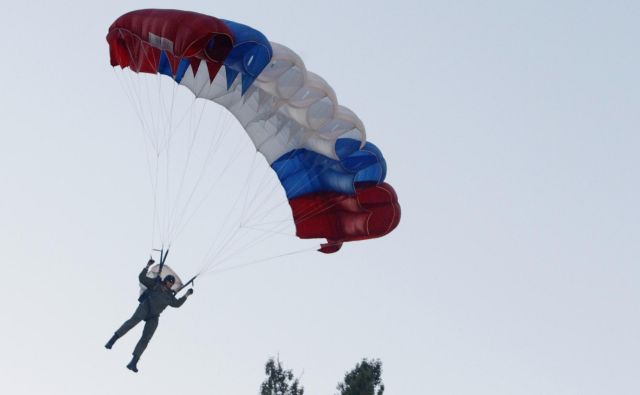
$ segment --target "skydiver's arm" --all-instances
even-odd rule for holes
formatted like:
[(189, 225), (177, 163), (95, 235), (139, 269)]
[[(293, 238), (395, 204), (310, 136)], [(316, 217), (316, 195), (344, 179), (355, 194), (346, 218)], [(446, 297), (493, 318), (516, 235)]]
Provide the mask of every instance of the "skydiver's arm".
[(139, 275), (139, 280), (141, 284), (150, 289), (154, 287), (155, 283), (155, 279), (154, 279), (147, 277), (148, 269), (154, 262), (151, 259), (147, 264), (147, 266), (143, 269)]
[(170, 306), (175, 308), (179, 308), (187, 299), (187, 295), (185, 295), (179, 298), (172, 298), (171, 303), (170, 301)]
[(193, 295), (193, 289), (189, 289), (182, 297), (178, 298), (173, 297), (170, 303), (170, 306), (177, 308), (181, 306), (182, 306), (187, 299), (192, 293)]

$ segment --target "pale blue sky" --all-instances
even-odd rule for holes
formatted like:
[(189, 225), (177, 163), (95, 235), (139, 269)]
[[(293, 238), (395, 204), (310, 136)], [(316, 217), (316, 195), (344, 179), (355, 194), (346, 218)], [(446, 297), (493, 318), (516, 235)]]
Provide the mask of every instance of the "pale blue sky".
[[(638, 50), (640, 4), (630, 1), (366, 1), (128, 2), (32, 1), (3, 4), (0, 106), (3, 117), (0, 150), (0, 239), (5, 299), (0, 336), (0, 385), (4, 394), (176, 394), (257, 394), (267, 357), (278, 354), (286, 366), (302, 376), (308, 394), (333, 394), (336, 383), (362, 357), (382, 358), (387, 394), (490, 395), (591, 395), (640, 393), (640, 290), (640, 183), (640, 56)], [(309, 69), (324, 77), (336, 90), (340, 101), (355, 111), (367, 126), (368, 137), (384, 151), (389, 169), (387, 180), (396, 188), (404, 214), (399, 228), (383, 239), (346, 245), (337, 255), (303, 254), (203, 279), (183, 309), (166, 311), (136, 376), (124, 368), (141, 328), (137, 328), (108, 353), (101, 346), (136, 306), (137, 274), (148, 254), (151, 216), (149, 187), (138, 123), (110, 67), (105, 36), (110, 22), (126, 11), (148, 7), (189, 9), (248, 24), (299, 53)], [(207, 243), (207, 228), (174, 247), (174, 268), (190, 273), (192, 249)], [(218, 215), (211, 206), (202, 215)]]

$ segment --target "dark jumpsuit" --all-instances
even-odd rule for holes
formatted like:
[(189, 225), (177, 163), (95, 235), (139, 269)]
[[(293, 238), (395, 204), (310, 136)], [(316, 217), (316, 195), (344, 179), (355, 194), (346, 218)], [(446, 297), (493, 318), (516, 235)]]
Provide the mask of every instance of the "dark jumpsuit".
[(120, 338), (141, 321), (145, 321), (145, 324), (142, 335), (134, 350), (133, 355), (139, 358), (146, 348), (154, 333), (158, 325), (160, 315), (167, 306), (180, 307), (186, 300), (186, 296), (177, 299), (171, 290), (167, 290), (160, 281), (147, 277), (148, 268), (144, 268), (139, 276), (139, 280), (144, 286), (148, 288), (148, 294), (146, 298), (138, 307), (130, 319), (125, 322), (115, 333)]

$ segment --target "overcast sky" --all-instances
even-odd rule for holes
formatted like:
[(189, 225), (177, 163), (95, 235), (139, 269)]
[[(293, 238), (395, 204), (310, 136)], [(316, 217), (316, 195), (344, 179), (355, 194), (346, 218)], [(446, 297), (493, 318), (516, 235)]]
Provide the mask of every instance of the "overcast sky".
[[(633, 1), (225, 1), (27, 1), (2, 3), (1, 44), (0, 241), (5, 300), (0, 316), (0, 392), (8, 394), (226, 394), (257, 394), (267, 357), (276, 355), (300, 377), (308, 394), (332, 394), (345, 372), (363, 357), (382, 359), (387, 394), (487, 395), (594, 394), (640, 394), (640, 228), (640, 57), (638, 49), (640, 5)], [(142, 328), (136, 328), (107, 352), (102, 345), (137, 306), (137, 275), (149, 253), (152, 205), (140, 125), (109, 63), (106, 35), (110, 23), (126, 11), (149, 7), (187, 9), (248, 24), (300, 54), (309, 69), (324, 77), (335, 88), (339, 101), (355, 111), (367, 127), (368, 138), (382, 149), (388, 164), (387, 180), (398, 192), (403, 218), (397, 230), (382, 239), (346, 244), (338, 254), (302, 253), (207, 277), (196, 283), (195, 294), (181, 309), (166, 311), (136, 375), (124, 368)], [(198, 267), (191, 258), (208, 248), (210, 231), (203, 220), (173, 247), (171, 265), (186, 278)], [(216, 222), (222, 209), (212, 203), (199, 217)]]

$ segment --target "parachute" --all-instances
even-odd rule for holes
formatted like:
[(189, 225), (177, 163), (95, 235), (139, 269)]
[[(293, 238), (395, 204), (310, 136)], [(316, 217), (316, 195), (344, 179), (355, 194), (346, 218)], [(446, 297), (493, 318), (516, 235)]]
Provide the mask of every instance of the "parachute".
[(400, 220), (400, 208), (395, 190), (385, 181), (387, 169), (386, 162), (380, 150), (367, 140), (364, 124), (352, 111), (338, 103), (335, 92), (327, 82), (307, 69), (299, 56), (287, 47), (270, 41), (260, 32), (246, 25), (193, 12), (174, 10), (147, 9), (125, 13), (111, 25), (107, 36), (112, 66), (137, 73), (162, 75), (189, 89), (195, 97), (216, 103), (227, 109), (236, 119), (277, 176), (290, 206), (297, 237), (304, 239), (327, 239), (318, 251), (329, 253), (338, 251), (345, 242), (369, 239), (384, 236), (396, 228)]

